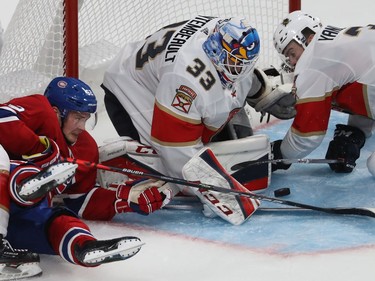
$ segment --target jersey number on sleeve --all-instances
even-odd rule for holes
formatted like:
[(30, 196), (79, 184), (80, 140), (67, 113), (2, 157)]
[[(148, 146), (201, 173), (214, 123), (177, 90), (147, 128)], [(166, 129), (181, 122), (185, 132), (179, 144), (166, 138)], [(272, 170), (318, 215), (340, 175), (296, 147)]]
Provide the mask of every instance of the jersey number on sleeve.
[[(154, 58), (159, 54), (166, 49), (168, 43), (175, 31), (175, 28), (180, 26), (186, 23), (188, 21), (184, 21), (176, 23), (164, 27), (159, 30), (162, 30), (173, 29), (166, 32), (163, 37), (163, 41), (158, 45), (156, 45), (157, 41), (150, 42), (146, 41), (146, 43), (138, 50), (136, 58), (136, 67), (138, 68), (142, 68), (146, 62), (148, 62), (149, 58)], [(147, 51), (143, 53), (143, 49), (147, 49), (145, 50)], [(147, 47), (145, 48), (145, 47), (147, 43)]]
[[(353, 27), (349, 27), (345, 32), (346, 35), (354, 36), (356, 37), (365, 27), (362, 26), (357, 26)], [(375, 25), (371, 24), (370, 24), (366, 26), (367, 29), (371, 30), (375, 30)]]
[(148, 44), (146, 48), (146, 52), (144, 53), (142, 52), (147, 42), (138, 50), (136, 58), (136, 67), (138, 68), (142, 68), (146, 62), (148, 62), (149, 58), (154, 58), (165, 49), (168, 43), (174, 32), (174, 30), (171, 30), (166, 33), (163, 38), (163, 42), (157, 46), (155, 41)]

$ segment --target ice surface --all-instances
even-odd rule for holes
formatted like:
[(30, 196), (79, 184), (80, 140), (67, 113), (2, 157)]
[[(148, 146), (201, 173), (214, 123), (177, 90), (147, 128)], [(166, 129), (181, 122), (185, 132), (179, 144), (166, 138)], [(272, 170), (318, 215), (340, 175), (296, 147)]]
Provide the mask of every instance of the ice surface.
[[(164, 209), (148, 216), (133, 214), (117, 215), (112, 222), (88, 222), (94, 234), (99, 238), (105, 239), (125, 235), (133, 235), (141, 238), (146, 244), (136, 256), (125, 261), (88, 269), (68, 264), (57, 256), (41, 256), (41, 265), (45, 273), (38, 280), (152, 280), (202, 280), (206, 281), (229, 280), (305, 280), (309, 281), (322, 280), (373, 280), (375, 272), (373, 264), (375, 257), (375, 218), (326, 214), (314, 211), (258, 211), (242, 226), (233, 226), (216, 217), (212, 219), (204, 217), (200, 210), (200, 205), (194, 200), (181, 200), (175, 203), (184, 206), (184, 210), (174, 209)], [(324, 207), (375, 207), (375, 179), (367, 172), (366, 161), (367, 157), (375, 148), (375, 139), (369, 139), (362, 151), (362, 155), (354, 172), (350, 174), (334, 174), (326, 164), (293, 164), (288, 171), (278, 171), (273, 174), (270, 188), (261, 194), (272, 196), (275, 189), (282, 187), (289, 187), (292, 194), (282, 199)], [(346, 122), (346, 116), (335, 112), (331, 118), (331, 123), (328, 134), (320, 147), (308, 157), (313, 158), (324, 158), (326, 147), (333, 134), (334, 124)], [(255, 132), (268, 134), (272, 141), (281, 138), (290, 125), (291, 121), (278, 121), (268, 127), (266, 126)], [(286, 206), (263, 202), (262, 207), (284, 207)]]
[[(375, 274), (375, 220), (371, 218), (351, 216), (329, 215), (311, 211), (272, 212), (258, 211), (243, 226), (232, 226), (219, 219), (208, 219), (202, 215), (197, 204), (190, 202), (193, 208), (189, 210), (163, 210), (149, 216), (130, 214), (119, 215), (111, 222), (88, 222), (93, 232), (98, 238), (105, 239), (125, 235), (139, 236), (146, 244), (136, 256), (126, 261), (103, 265), (95, 268), (85, 268), (69, 264), (57, 256), (41, 255), (41, 266), (44, 272), (42, 277), (28, 279), (58, 281), (73, 280), (108, 281), (127, 280), (142, 281), (149, 280), (172, 281), (220, 281), (224, 280), (291, 281), (317, 281), (334, 280), (347, 281), (352, 280), (373, 281)], [(273, 174), (271, 187), (264, 194), (273, 197), (273, 190), (282, 187), (289, 187), (292, 194), (283, 199), (325, 207), (375, 207), (375, 179), (367, 172), (366, 159), (375, 148), (375, 139), (370, 139), (361, 152), (361, 157), (354, 172), (350, 174), (334, 174), (325, 164), (295, 164), (287, 171), (279, 171)], [(337, 0), (326, 1), (312, 0), (302, 0), (302, 6), (304, 10), (320, 17), (324, 22), (340, 26), (372, 23), (375, 5), (372, 0), (361, 0), (347, 3)], [(101, 113), (101, 120), (93, 134), (99, 143), (115, 135), (114, 129), (107, 119), (105, 113)], [(282, 138), (291, 122), (283, 121), (261, 129), (255, 132), (268, 134), (272, 140)], [(332, 117), (330, 131), (320, 148), (310, 155), (311, 158), (323, 158), (335, 123), (345, 121), (346, 117), (335, 113)], [(5, 28), (17, 1), (0, 0), (0, 18)], [(265, 203), (261, 206), (270, 206)]]

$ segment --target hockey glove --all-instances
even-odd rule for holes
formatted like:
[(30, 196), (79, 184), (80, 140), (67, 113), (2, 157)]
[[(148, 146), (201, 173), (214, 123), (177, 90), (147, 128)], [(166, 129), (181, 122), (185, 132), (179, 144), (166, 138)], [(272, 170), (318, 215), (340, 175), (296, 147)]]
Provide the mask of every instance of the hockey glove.
[(60, 155), (60, 151), (58, 146), (53, 140), (48, 138), (44, 136), (39, 136), (39, 139), (41, 143), (45, 148), (45, 150), (39, 153), (37, 153), (30, 155), (24, 155), (22, 156), (23, 160), (33, 163), (41, 168), (44, 168), (58, 162)]
[(360, 149), (364, 146), (366, 137), (364, 133), (359, 129), (355, 127), (341, 124), (337, 124), (334, 133), (334, 138), (330, 143), (326, 155), (325, 159), (342, 159), (345, 161), (342, 163), (330, 163), (329, 165), (331, 169), (337, 173), (349, 173), (353, 170), (356, 165), (356, 161), (360, 156)]
[(294, 106), (296, 102), (295, 96), (292, 93), (292, 83), (283, 84), (280, 78), (280, 76), (276, 69), (273, 68), (265, 71), (265, 72), (257, 68), (254, 71), (254, 73), (261, 85), (260, 90), (255, 94), (249, 92), (249, 93), (246, 99), (247, 103), (251, 106), (258, 112), (264, 113), (268, 113), (280, 119), (290, 119), (294, 117), (296, 113), (295, 107)]
[[(282, 140), (277, 140), (271, 143), (271, 152), (273, 156), (273, 159), (277, 160), (278, 159), (283, 159), (283, 158), (280, 147), (281, 146)], [(287, 170), (292, 165), (281, 162), (276, 162), (278, 163), (272, 163), (272, 172), (282, 169), (283, 170)]]
[(125, 182), (125, 184), (118, 185), (116, 194), (117, 200), (115, 204), (116, 213), (123, 212), (133, 211), (143, 215), (147, 215), (155, 211), (160, 209), (164, 206), (170, 202), (172, 193), (167, 182), (161, 181), (156, 181), (145, 179)]

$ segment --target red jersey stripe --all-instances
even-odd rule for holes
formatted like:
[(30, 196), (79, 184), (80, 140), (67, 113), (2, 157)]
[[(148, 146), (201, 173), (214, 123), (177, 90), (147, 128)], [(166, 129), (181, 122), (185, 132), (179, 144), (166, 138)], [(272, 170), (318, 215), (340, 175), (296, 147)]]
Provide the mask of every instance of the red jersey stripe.
[(201, 141), (204, 143), (209, 143), (211, 138), (220, 130), (211, 126), (209, 127), (205, 125), (202, 121), (185, 117), (177, 114), (157, 102), (156, 102), (154, 106), (153, 118), (151, 132), (151, 139), (156, 142), (168, 146), (180, 146), (193, 145)]

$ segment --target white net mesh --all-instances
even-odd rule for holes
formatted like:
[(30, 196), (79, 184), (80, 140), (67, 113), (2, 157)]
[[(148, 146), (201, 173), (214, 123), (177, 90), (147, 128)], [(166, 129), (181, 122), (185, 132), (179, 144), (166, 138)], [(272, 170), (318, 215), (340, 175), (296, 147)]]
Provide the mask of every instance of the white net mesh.
[[(258, 31), (261, 38), (261, 54), (258, 65), (262, 67), (279, 64), (279, 59), (272, 45), (272, 35), (279, 22), (289, 11), (289, 0), (233, 0), (229, 1), (221, 0), (141, 0), (137, 1), (119, 0), (79, 0), (79, 76), (92, 87), (95, 92), (100, 91), (99, 86), (102, 80), (104, 70), (123, 45), (129, 42), (139, 40), (166, 25), (188, 19), (198, 14), (224, 17), (239, 16), (244, 16), (250, 20)], [(43, 93), (45, 87), (53, 77), (64, 75), (64, 31), (63, 0), (19, 0), (19, 3), (5, 33), (5, 42), (0, 59), (0, 103), (11, 98), (33, 93)]]

